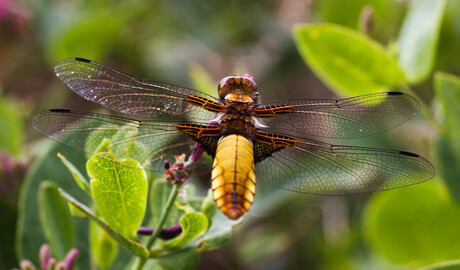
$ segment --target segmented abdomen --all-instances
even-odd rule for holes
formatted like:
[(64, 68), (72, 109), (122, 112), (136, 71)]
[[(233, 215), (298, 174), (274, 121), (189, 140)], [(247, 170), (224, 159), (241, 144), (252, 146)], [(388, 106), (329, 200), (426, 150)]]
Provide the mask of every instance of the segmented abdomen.
[(254, 200), (255, 190), (255, 178), (254, 165), (253, 144), (247, 139), (240, 135), (233, 134), (224, 137), (219, 141), (216, 152), (212, 173), (212, 182), (213, 196), (220, 210), (231, 219), (237, 219), (247, 212)]

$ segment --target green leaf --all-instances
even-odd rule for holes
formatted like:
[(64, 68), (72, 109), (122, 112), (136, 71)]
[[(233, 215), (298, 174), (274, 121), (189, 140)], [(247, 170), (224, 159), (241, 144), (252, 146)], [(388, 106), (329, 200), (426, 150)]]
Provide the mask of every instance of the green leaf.
[(438, 170), (441, 174), (448, 187), (453, 197), (460, 203), (460, 184), (458, 180), (458, 175), (460, 175), (460, 142), (458, 139), (460, 136), (460, 108), (457, 104), (460, 104), (460, 78), (455, 76), (443, 73), (436, 73), (434, 83), (435, 93), (440, 105), (440, 125), (442, 128), (437, 143), (438, 158), (439, 158), (438, 166), (439, 166)]
[[(441, 118), (443, 128), (442, 132), (448, 137), (453, 138), (459, 138), (460, 134), (460, 129), (458, 128), (460, 125), (460, 108), (458, 105), (460, 101), (460, 77), (459, 77), (445, 73), (439, 72), (435, 74), (434, 86), (436, 95), (440, 103), (441, 107), (442, 120)], [(459, 142), (456, 149), (459, 150), (456, 152), (460, 153), (460, 142)]]
[(404, 71), (409, 82), (414, 84), (423, 81), (429, 76), (432, 71), (435, 61), (441, 23), (446, 3), (446, 0), (417, 0), (413, 1), (409, 12), (405, 19), (398, 38), (398, 45), (399, 49), (398, 60), (400, 66)]
[(226, 216), (219, 212), (213, 220), (213, 223), (211, 227), (208, 232), (196, 240), (195, 249), (200, 253), (204, 251), (216, 249), (218, 248), (230, 240), (234, 227), (242, 223), (243, 219), (237, 221), (233, 221), (229, 220)]
[(109, 139), (105, 138), (96, 149), (95, 153), (102, 152), (112, 152), (112, 146)]
[(180, 220), (180, 224), (182, 228), (182, 232), (180, 236), (166, 243), (161, 249), (178, 249), (185, 246), (190, 242), (205, 232), (208, 228), (208, 220), (204, 214), (198, 213), (187, 213), (182, 216)]
[(231, 237), (233, 228), (242, 222), (242, 218), (238, 221), (232, 221), (219, 212), (216, 216), (216, 220), (208, 232), (194, 240), (184, 247), (178, 250), (175, 250), (166, 254), (155, 257), (162, 269), (193, 269), (198, 263), (202, 252), (218, 248), (227, 242)]
[(110, 225), (98, 217), (86, 206), (78, 201), (70, 195), (63, 190), (59, 190), (61, 194), (67, 201), (75, 206), (85, 213), (86, 215), (94, 221), (100, 226), (112, 237), (117, 241), (119, 245), (131, 251), (137, 255), (143, 258), (147, 258), (149, 254), (148, 250), (142, 245), (137, 242), (133, 241), (111, 228)]
[[(122, 135), (119, 133), (126, 133), (126, 136), (136, 136), (137, 131), (130, 130), (129, 126), (124, 127), (129, 131), (124, 130), (119, 132), (112, 128), (108, 128), (105, 126), (110, 126), (109, 124), (107, 125), (101, 125), (99, 129), (95, 131), (91, 132), (86, 140), (85, 151), (87, 153), (93, 153), (105, 152), (116, 153), (112, 147), (110, 139), (111, 140), (119, 139)], [(131, 140), (128, 144), (124, 144), (125, 149), (128, 154), (124, 157), (133, 157), (128, 153), (132, 153), (132, 149), (134, 149), (135, 140)], [(93, 123), (86, 121), (78, 123), (84, 127)], [(101, 137), (104, 138), (103, 141), (98, 144), (93, 142), (99, 142)], [(89, 154), (88, 159), (92, 156)], [(120, 148), (119, 146), (117, 150)]]
[(294, 28), (294, 36), (297, 47), (304, 60), (320, 79), (334, 91), (338, 94), (344, 96), (349, 96), (360, 95), (384, 90), (396, 86), (405, 80), (404, 75), (396, 63), (387, 53), (383, 46), (361, 33), (338, 25), (328, 24), (306, 24)]
[(118, 246), (116, 241), (94, 221), (90, 221), (90, 243), (91, 253), (97, 265), (104, 269), (108, 269), (113, 262), (117, 256), (118, 252)]
[(117, 160), (116, 155), (109, 153), (97, 153), (87, 162), (87, 170), (91, 180), (91, 189), (94, 201), (98, 210), (99, 215), (115, 230), (127, 237), (132, 239), (136, 239), (136, 233), (143, 219), (145, 213), (147, 198), (148, 187), (146, 174), (140, 165), (136, 160), (132, 159)]
[[(126, 125), (115, 129), (109, 124), (101, 125), (99, 123), (89, 120), (79, 122), (83, 129), (89, 126), (100, 125), (99, 129), (90, 133), (87, 139), (84, 140), (85, 144), (85, 153), (91, 153), (108, 152), (116, 155), (120, 158), (131, 158), (135, 159), (138, 158), (141, 160), (147, 155), (147, 148), (143, 143), (133, 139), (128, 141), (127, 143), (119, 144), (111, 144), (114, 142), (125, 140), (126, 137), (134, 138), (138, 135), (138, 131), (135, 127), (135, 125)], [(101, 137), (105, 138), (101, 143), (100, 140)], [(88, 159), (92, 156), (89, 154)]]
[(370, 245), (394, 263), (409, 264), (419, 266), (446, 260), (458, 258), (460, 249), (460, 229), (460, 209), (436, 187), (432, 181), (410, 187), (376, 194), (368, 204), (363, 215), (364, 230)]
[(460, 203), (460, 184), (458, 180), (458, 176), (460, 175), (460, 158), (459, 153), (456, 149), (457, 140), (441, 135), (437, 139), (436, 143), (437, 155), (438, 159), (437, 166), (437, 171), (443, 179), (453, 199)]
[(366, 0), (349, 0), (345, 1), (329, 0), (313, 1), (310, 9), (312, 18), (316, 18), (320, 17), (322, 21), (326, 22), (339, 24), (347, 27), (354, 28), (360, 23), (360, 15), (365, 7), (371, 7), (373, 11), (370, 19), (371, 23), (370, 36), (376, 36), (385, 40), (391, 39), (398, 30), (399, 24), (394, 22), (400, 22), (406, 3), (399, 1), (375, 0), (370, 1)]
[[(85, 202), (89, 202), (89, 197), (78, 187), (66, 168), (56, 156), (58, 152), (63, 154), (68, 159), (83, 173), (85, 168), (86, 160), (83, 154), (61, 144), (50, 142), (46, 144), (40, 143), (40, 155), (30, 167), (21, 188), (15, 246), (18, 259), (29, 259), (36, 265), (40, 264), (38, 256), (41, 245), (46, 242), (46, 239), (40, 222), (38, 200), (38, 192), (40, 184), (44, 179), (53, 179), (61, 188), (65, 188), (81, 201)], [(80, 269), (90, 269), (89, 259), (88, 226), (88, 219), (74, 219), (76, 235), (78, 240), (76, 244), (81, 253), (76, 263)]]
[(421, 270), (459, 270), (460, 268), (460, 260), (453, 260), (451, 261), (443, 262), (420, 268), (418, 269)]
[[(159, 270), (164, 269), (160, 267), (157, 260), (147, 260), (143, 268), (141, 269), (155, 270)], [(129, 264), (129, 268), (127, 267), (126, 269), (134, 269), (132, 265), (134, 264), (132, 262), (130, 266)], [(116, 269), (118, 268), (113, 268)]]
[(59, 152), (57, 156), (58, 156), (64, 165), (65, 165), (72, 175), (74, 179), (80, 188), (86, 192), (87, 194), (91, 196), (91, 192), (89, 184), (87, 180), (86, 179), (76, 167), (62, 155)]
[(166, 270), (185, 270), (194, 269), (199, 262), (200, 258), (200, 254), (192, 247), (187, 247), (189, 248), (182, 249), (172, 254), (168, 254), (167, 256), (159, 257), (157, 258), (160, 268)]
[(21, 116), (21, 112), (14, 103), (7, 100), (0, 96), (0, 127), (2, 127), (0, 130), (0, 149), (6, 149), (10, 154), (14, 155), (18, 155), (21, 149), (24, 140), (23, 135), (23, 120)]
[(64, 260), (66, 255), (75, 245), (75, 233), (73, 221), (69, 209), (65, 200), (63, 200), (59, 193), (57, 184), (50, 181), (45, 181), (40, 184), (39, 196), (40, 218), (45, 234), (53, 252), (58, 260), (60, 261)]
[(185, 213), (191, 213), (196, 212), (194, 208), (188, 204), (185, 204), (183, 205), (176, 201), (174, 204), (176, 208)]
[(191, 197), (193, 198), (188, 198), (187, 202), (189, 206), (190, 211), (188, 212), (201, 212), (201, 208), (203, 203), (204, 198), (202, 197)]
[[(136, 158), (134, 151), (136, 149), (136, 145), (141, 144), (141, 142), (136, 142), (136, 140), (132, 139), (130, 144), (116, 144), (112, 145), (110, 149), (112, 153), (123, 153), (124, 158), (125, 157), (129, 157)], [(129, 131), (126, 132), (118, 132), (109, 138), (113, 142), (118, 142), (123, 140), (127, 138), (134, 138), (139, 135), (137, 134), (139, 133), (137, 129), (129, 130), (130, 128), (131, 127), (127, 127)]]

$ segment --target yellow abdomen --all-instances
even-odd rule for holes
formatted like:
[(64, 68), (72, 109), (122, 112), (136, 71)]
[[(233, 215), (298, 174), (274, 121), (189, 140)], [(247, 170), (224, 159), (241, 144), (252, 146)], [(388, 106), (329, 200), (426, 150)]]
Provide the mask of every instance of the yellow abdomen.
[(222, 138), (219, 142), (217, 148), (212, 173), (212, 183), (213, 197), (220, 210), (231, 219), (237, 219), (247, 212), (254, 200), (255, 190), (255, 178), (254, 165), (253, 144), (247, 139), (240, 135), (233, 134)]

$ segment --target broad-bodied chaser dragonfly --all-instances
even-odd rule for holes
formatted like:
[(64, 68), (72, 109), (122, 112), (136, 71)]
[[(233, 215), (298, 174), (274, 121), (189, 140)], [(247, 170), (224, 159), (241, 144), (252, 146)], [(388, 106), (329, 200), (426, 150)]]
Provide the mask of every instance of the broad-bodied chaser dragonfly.
[[(87, 100), (97, 103), (113, 111), (143, 118), (148, 120), (138, 120), (116, 116), (65, 109), (54, 109), (38, 113), (32, 120), (33, 127), (50, 138), (79, 150), (91, 153), (107, 137), (113, 145), (113, 152), (120, 158), (133, 157), (151, 171), (164, 171), (165, 160), (174, 160), (174, 156), (183, 153), (190, 153), (194, 145), (205, 150), (204, 162), (212, 169), (212, 183), (213, 197), (221, 211), (231, 219), (237, 219), (246, 213), (254, 201), (256, 177), (279, 188), (302, 193), (330, 195), (341, 195), (398, 188), (422, 182), (432, 178), (435, 170), (430, 162), (416, 154), (405, 151), (329, 144), (307, 138), (311, 136), (327, 138), (358, 138), (389, 130), (412, 118), (419, 110), (419, 103), (412, 97), (402, 92), (384, 92), (336, 100), (326, 99), (288, 99), (265, 103), (258, 103), (258, 93), (256, 84), (250, 75), (225, 77), (218, 86), (218, 99), (199, 91), (183, 87), (142, 79), (90, 60), (79, 58), (71, 58), (58, 63), (55, 69), (57, 76), (76, 93)], [(125, 147), (134, 143), (136, 147)]]

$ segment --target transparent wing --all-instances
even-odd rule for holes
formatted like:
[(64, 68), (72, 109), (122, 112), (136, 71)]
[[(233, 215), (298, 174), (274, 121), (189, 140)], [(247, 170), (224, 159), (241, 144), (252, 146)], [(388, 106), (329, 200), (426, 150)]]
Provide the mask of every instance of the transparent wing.
[(337, 100), (281, 100), (274, 103), (257, 105), (256, 113), (260, 118), (263, 124), (268, 127), (260, 129), (264, 131), (286, 133), (286, 129), (289, 133), (303, 137), (302, 134), (329, 138), (354, 138), (363, 137), (389, 130), (403, 123), (413, 117), (419, 111), (419, 105), (416, 99), (406, 94), (399, 92), (384, 92)]
[(256, 175), (258, 180), (270, 183), (277, 187), (284, 189), (302, 193), (330, 195), (344, 195), (365, 192), (393, 189), (415, 184), (428, 180), (434, 176), (435, 170), (431, 163), (419, 155), (403, 151), (373, 148), (333, 145), (318, 142), (311, 140), (303, 140), (276, 152), (256, 165)]
[(199, 91), (182, 87), (141, 79), (96, 62), (90, 60), (79, 58), (71, 58), (62, 61), (57, 64), (55, 68), (56, 75), (70, 88), (76, 93), (87, 100), (97, 103), (111, 110), (126, 114), (144, 117), (161, 117), (170, 120), (182, 119), (186, 117), (199, 121), (206, 122), (216, 113), (199, 107), (214, 108), (216, 111), (220, 109), (220, 102), (216, 99)]
[[(174, 156), (184, 153), (188, 156), (195, 143), (191, 137), (179, 131), (173, 124), (167, 123), (158, 123), (150, 121), (141, 121), (120, 117), (74, 110), (60, 109), (55, 109), (42, 112), (34, 116), (32, 120), (32, 126), (39, 132), (52, 139), (81, 151), (92, 154), (96, 151), (105, 139), (109, 139), (112, 146), (112, 151), (119, 158), (133, 158), (140, 162), (145, 168), (153, 171), (160, 172), (164, 172), (164, 161), (174, 162)], [(200, 165), (201, 170), (209, 171), (210, 166), (204, 166)], [(202, 162), (209, 162), (209, 158), (202, 158)]]

